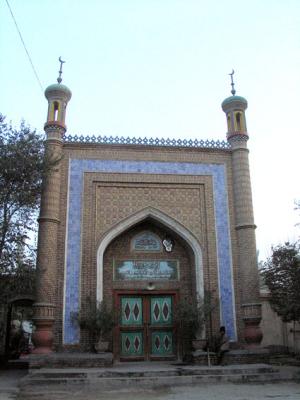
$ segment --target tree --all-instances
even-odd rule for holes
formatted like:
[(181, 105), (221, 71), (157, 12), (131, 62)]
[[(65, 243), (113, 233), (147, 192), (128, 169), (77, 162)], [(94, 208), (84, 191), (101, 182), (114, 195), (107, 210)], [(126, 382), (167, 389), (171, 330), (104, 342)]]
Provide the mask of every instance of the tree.
[(270, 303), (275, 312), (281, 317), (284, 322), (292, 322), (300, 321), (300, 254), (299, 243), (290, 243), (288, 242), (283, 245), (279, 245), (273, 248), (272, 249), (272, 254), (265, 264), (262, 270), (262, 275), (265, 283), (270, 291)]
[(185, 297), (181, 299), (176, 305), (176, 309), (174, 315), (174, 320), (178, 323), (180, 336), (181, 336), (182, 352), (184, 356), (185, 350), (189, 352), (189, 344), (193, 342), (193, 347), (201, 345), (202, 347), (207, 345), (208, 342), (212, 342), (212, 338), (210, 337), (203, 339), (202, 332), (206, 328), (210, 336), (211, 334), (209, 326), (212, 312), (218, 307), (219, 303), (217, 299), (214, 299), (210, 291), (205, 290), (203, 298), (199, 296), (197, 298)]
[[(300, 200), (298, 199), (294, 201), (294, 205), (295, 205), (294, 209), (299, 212), (300, 210)], [(299, 221), (297, 224), (296, 222), (296, 226), (299, 226), (300, 225)]]
[(98, 302), (94, 300), (87, 296), (85, 303), (86, 309), (79, 312), (79, 314), (75, 314), (72, 319), (79, 324), (80, 328), (87, 330), (90, 334), (94, 342), (93, 344), (93, 348), (96, 352), (107, 351), (109, 344), (108, 340), (114, 326), (114, 316), (112, 311), (107, 305), (104, 301)]
[(15, 129), (5, 122), (5, 117), (0, 113), (0, 278), (0, 299), (11, 295), (33, 290), (35, 255), (35, 250), (32, 243), (33, 233), (37, 230), (36, 218), (39, 205), (43, 175), (48, 168), (47, 162), (44, 162), (44, 154), (43, 137), (22, 122), (19, 129)]

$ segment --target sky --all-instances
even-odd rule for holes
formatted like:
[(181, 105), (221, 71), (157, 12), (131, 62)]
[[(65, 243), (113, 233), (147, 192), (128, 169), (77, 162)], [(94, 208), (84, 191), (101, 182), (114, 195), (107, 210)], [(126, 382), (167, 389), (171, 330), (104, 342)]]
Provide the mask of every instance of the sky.
[[(48, 107), (43, 92), (48, 85), (56, 82), (59, 68), (58, 56), (66, 61), (63, 68), (63, 83), (69, 87), (73, 94), (68, 106), (66, 120), (69, 135), (110, 135), (115, 136), (207, 139), (226, 140), (226, 119), (221, 107), (222, 101), (230, 95), (230, 72), (234, 69), (237, 94), (248, 100), (246, 115), (249, 138), (250, 162), (257, 244), (260, 261), (271, 255), (271, 246), (299, 239), (300, 228), (294, 225), (300, 221), (300, 211), (294, 211), (294, 199), (300, 199), (299, 169), (300, 135), (299, 129), (300, 87), (300, 0), (212, 0), (0, 0), (0, 112), (17, 127), (22, 119), (42, 133)], [(7, 5), (8, 1), (11, 8), (38, 77), (34, 73)]]

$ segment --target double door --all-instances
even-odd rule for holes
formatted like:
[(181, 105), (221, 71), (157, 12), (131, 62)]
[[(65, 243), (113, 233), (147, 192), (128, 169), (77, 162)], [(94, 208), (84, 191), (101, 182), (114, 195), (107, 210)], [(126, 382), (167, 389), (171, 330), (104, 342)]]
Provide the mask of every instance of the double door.
[(177, 350), (176, 329), (174, 320), (175, 294), (165, 294), (125, 295), (119, 294), (117, 300), (117, 306), (119, 310), (119, 322), (116, 328), (116, 342), (120, 360), (152, 360), (175, 359), (177, 354)]

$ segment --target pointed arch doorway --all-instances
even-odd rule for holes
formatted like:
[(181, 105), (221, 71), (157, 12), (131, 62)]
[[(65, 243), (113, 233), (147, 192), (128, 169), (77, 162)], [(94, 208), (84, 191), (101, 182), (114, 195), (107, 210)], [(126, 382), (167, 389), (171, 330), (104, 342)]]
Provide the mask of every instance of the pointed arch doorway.
[(97, 257), (98, 264), (97, 275), (97, 301), (105, 300), (114, 309), (116, 325), (113, 337), (113, 348), (115, 359), (124, 360), (151, 360), (176, 359), (179, 355), (179, 338), (174, 316), (179, 297), (191, 297), (203, 294), (203, 277), (201, 248), (194, 236), (184, 227), (175, 220), (155, 209), (148, 208), (120, 222), (103, 237), (99, 246)]

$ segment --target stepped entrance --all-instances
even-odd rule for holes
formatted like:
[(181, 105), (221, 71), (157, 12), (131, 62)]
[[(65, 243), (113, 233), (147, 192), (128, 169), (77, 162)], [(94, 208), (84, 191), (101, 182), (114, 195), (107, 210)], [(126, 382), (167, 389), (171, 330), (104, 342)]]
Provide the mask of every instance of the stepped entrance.
[(178, 349), (177, 331), (174, 316), (174, 310), (176, 306), (177, 296), (177, 292), (163, 292), (155, 291), (150, 294), (147, 292), (117, 292), (115, 300), (116, 308), (118, 311), (118, 323), (115, 330), (114, 346), (115, 350), (115, 358), (125, 361), (172, 360), (177, 359)]

